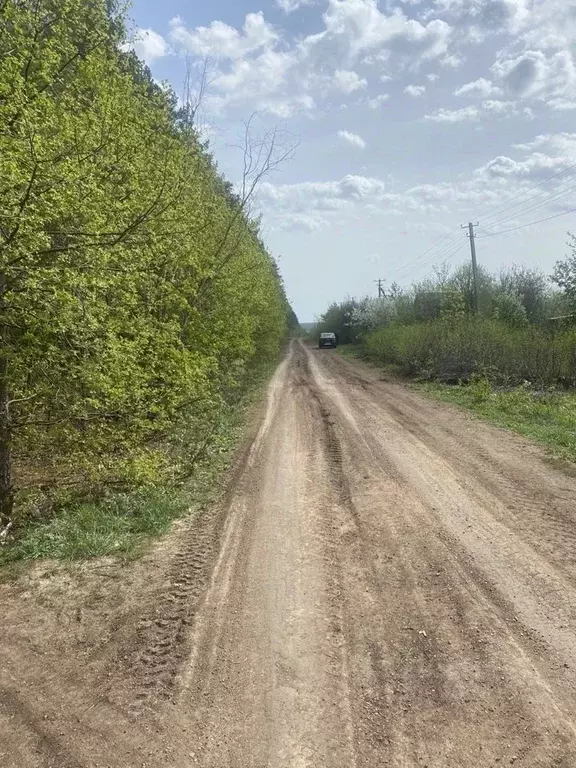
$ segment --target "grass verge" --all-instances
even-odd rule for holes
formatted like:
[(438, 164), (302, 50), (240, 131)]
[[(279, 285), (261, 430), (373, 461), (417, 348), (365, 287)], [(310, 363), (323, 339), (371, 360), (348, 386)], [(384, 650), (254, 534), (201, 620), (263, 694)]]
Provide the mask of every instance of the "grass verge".
[(524, 386), (508, 391), (493, 389), (485, 379), (470, 384), (454, 386), (435, 383), (421, 383), (414, 385), (420, 390), (437, 399), (464, 407), (498, 426), (507, 428), (546, 446), (554, 456), (571, 461), (576, 463), (576, 392), (536, 391)]
[(69, 561), (108, 556), (116, 556), (125, 560), (132, 560), (145, 552), (152, 539), (167, 534), (175, 520), (189, 514), (194, 514), (216, 499), (222, 488), (224, 477), (239, 444), (246, 432), (246, 426), (250, 413), (261, 400), (271, 369), (259, 372), (243, 397), (226, 407), (219, 415), (218, 425), (204, 454), (185, 483), (146, 486), (125, 492), (108, 491), (93, 499), (71, 500), (61, 504), (48, 519), (29, 524), (11, 541), (0, 548), (0, 566), (4, 579), (19, 575), (27, 561), (50, 559)]

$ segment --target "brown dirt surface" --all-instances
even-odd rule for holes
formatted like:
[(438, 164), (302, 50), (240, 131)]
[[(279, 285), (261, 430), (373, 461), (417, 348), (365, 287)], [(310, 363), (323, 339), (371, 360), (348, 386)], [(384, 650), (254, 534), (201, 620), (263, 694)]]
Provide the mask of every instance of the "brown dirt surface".
[(17, 582), (0, 584), (0, 765), (4, 768), (80, 768), (102, 766), (204, 766), (208, 768), (479, 768), (508, 765), (549, 768), (573, 768), (576, 764), (576, 477), (547, 461), (541, 449), (523, 439), (385, 380), (372, 367), (294, 342), (273, 379), (259, 427), (240, 452), (221, 501), (196, 518), (184, 521), (136, 565), (97, 561), (71, 568), (41, 563)]

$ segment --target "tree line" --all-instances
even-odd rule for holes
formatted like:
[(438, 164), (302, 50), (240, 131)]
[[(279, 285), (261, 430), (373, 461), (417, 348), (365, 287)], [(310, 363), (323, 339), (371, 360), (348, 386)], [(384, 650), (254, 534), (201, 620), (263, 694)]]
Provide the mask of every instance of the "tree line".
[(365, 354), (376, 361), (399, 366), (404, 373), (457, 382), (481, 375), (500, 385), (515, 385), (526, 381), (542, 386), (576, 386), (576, 237), (570, 235), (568, 257), (556, 263), (553, 274), (549, 277), (537, 269), (514, 265), (493, 276), (483, 267), (478, 268), (477, 314), (471, 265), (465, 264), (451, 270), (445, 265), (435, 269), (432, 276), (405, 289), (393, 284), (384, 298), (349, 299), (331, 305), (319, 320), (319, 330), (333, 330), (339, 334), (341, 342), (361, 344)]
[(128, 49), (125, 18), (113, 0), (0, 0), (0, 525), (14, 519), (14, 502), (20, 492), (63, 484), (86, 487), (107, 484), (122, 486), (184, 477), (211, 439), (222, 404), (236, 397), (256, 367), (275, 357), (289, 325), (297, 323), (286, 299), (278, 269), (260, 237), (258, 222), (251, 214), (250, 201), (259, 178), (283, 156), (272, 133), (256, 143), (246, 134), (244, 182), (238, 192), (223, 178), (194, 125), (194, 107), (180, 104), (172, 90), (155, 82), (146, 66)]

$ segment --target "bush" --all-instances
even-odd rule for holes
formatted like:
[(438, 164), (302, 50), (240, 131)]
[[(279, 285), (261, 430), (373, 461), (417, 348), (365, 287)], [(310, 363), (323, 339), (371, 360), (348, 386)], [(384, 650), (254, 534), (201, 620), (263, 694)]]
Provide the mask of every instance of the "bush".
[(554, 334), (537, 327), (511, 328), (496, 320), (466, 318), (454, 323), (444, 319), (421, 324), (388, 326), (368, 334), (364, 341), (366, 355), (376, 363), (397, 365), (404, 373), (450, 382), (467, 381), (477, 375), (498, 386), (514, 386), (529, 381), (540, 387), (573, 385), (576, 380), (576, 332), (570, 331)]
[(517, 296), (505, 293), (496, 296), (493, 302), (493, 317), (510, 328), (525, 328), (528, 324), (528, 318), (526, 310), (521, 301)]

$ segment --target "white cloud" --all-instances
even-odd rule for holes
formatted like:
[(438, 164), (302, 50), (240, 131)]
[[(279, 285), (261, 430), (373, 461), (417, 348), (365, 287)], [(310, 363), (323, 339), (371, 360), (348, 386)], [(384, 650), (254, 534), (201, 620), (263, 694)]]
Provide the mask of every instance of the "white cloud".
[[(481, 106), (483, 113), (490, 114), (497, 116), (512, 116), (519, 113), (516, 102), (491, 99), (482, 101)], [(528, 117), (532, 117), (531, 112), (523, 114)]]
[(449, 69), (456, 70), (462, 66), (465, 60), (463, 56), (458, 54), (451, 54), (447, 55), (440, 59), (440, 63), (444, 68)]
[(189, 52), (202, 57), (210, 56), (226, 59), (240, 59), (248, 55), (264, 49), (269, 49), (278, 41), (278, 36), (274, 28), (265, 21), (262, 11), (247, 14), (242, 32), (220, 21), (214, 21), (207, 27), (198, 27), (189, 31), (180, 17), (174, 17), (170, 23), (171, 30), (170, 34), (171, 40)]
[(323, 16), (325, 27), (324, 32), (306, 37), (302, 44), (312, 57), (320, 54), (324, 60), (340, 61), (354, 59), (363, 54), (378, 51), (385, 51), (389, 56), (409, 60), (412, 65), (415, 59), (422, 60), (438, 57), (446, 52), (451, 32), (450, 25), (439, 19), (432, 19), (425, 23), (407, 17), (402, 11), (396, 10), (387, 15), (379, 10), (377, 0), (329, 0), (327, 9)]
[(365, 141), (362, 137), (357, 134), (350, 132), (346, 130), (338, 130), (338, 137), (343, 141), (356, 148), (365, 149), (367, 145)]
[(279, 6), (284, 12), (288, 13), (292, 13), (300, 8), (305, 6), (314, 4), (317, 0), (275, 0), (277, 6)]
[[(532, 188), (534, 184), (576, 164), (576, 133), (542, 134), (530, 142), (515, 145), (511, 148), (518, 157), (498, 156), (454, 181), (410, 186), (403, 190), (388, 191), (386, 183), (382, 179), (360, 176), (347, 176), (337, 181), (316, 181), (279, 185), (265, 182), (260, 191), (259, 200), (267, 219), (271, 220), (273, 228), (296, 228), (311, 231), (328, 227), (331, 223), (349, 220), (356, 226), (361, 217), (404, 216), (408, 213), (435, 215), (460, 211), (467, 213), (472, 209), (481, 212), (484, 207), (491, 207)], [(567, 185), (558, 189), (570, 192), (575, 176), (560, 177)], [(563, 205), (561, 200), (550, 202), (550, 207), (555, 210)]]
[(562, 159), (570, 159), (576, 157), (576, 133), (566, 132), (551, 134), (538, 134), (531, 142), (519, 143), (513, 145), (513, 149), (528, 152), (539, 152), (546, 151), (549, 156), (553, 156)]
[(338, 69), (334, 74), (333, 83), (336, 88), (344, 93), (349, 94), (360, 89), (366, 88), (367, 84), (367, 80), (364, 78), (360, 78), (358, 74), (355, 71), (343, 70)]
[(426, 86), (422, 85), (415, 85), (411, 84), (404, 88), (404, 93), (414, 98), (418, 98), (424, 95), (426, 91)]
[(491, 81), (484, 78), (479, 78), (460, 87), (454, 91), (454, 95), (459, 96), (477, 96), (485, 98), (489, 96), (502, 95), (502, 90), (493, 84)]
[(576, 109), (576, 100), (571, 100), (560, 97), (556, 97), (551, 99), (547, 102), (547, 106), (551, 109), (555, 111), (570, 111)]
[(274, 229), (287, 230), (298, 230), (308, 232), (312, 232), (324, 229), (328, 227), (329, 223), (324, 216), (317, 214), (295, 213), (286, 213), (280, 217), (275, 223)]
[(432, 8), (424, 14), (425, 18), (432, 14), (438, 15), (444, 18), (459, 29), (460, 36), (465, 35), (466, 42), (478, 43), (483, 41), (486, 37), (507, 32), (512, 35), (518, 34), (529, 19), (532, 4), (532, 0), (434, 0)]
[(430, 122), (445, 123), (456, 123), (474, 121), (478, 120), (480, 112), (477, 106), (469, 106), (459, 109), (453, 110), (442, 108), (432, 113), (425, 115), (424, 119)]
[(348, 175), (337, 181), (303, 182), (299, 183), (275, 185), (269, 182), (263, 182), (259, 194), (260, 198), (282, 208), (289, 208), (294, 211), (304, 213), (310, 210), (338, 210), (353, 201), (357, 201), (381, 199), (386, 193), (386, 182), (376, 178), (353, 175)]
[(565, 50), (550, 54), (545, 51), (528, 50), (518, 56), (504, 57), (495, 62), (492, 68), (493, 73), (506, 91), (517, 97), (546, 101), (557, 98), (571, 98), (576, 96), (576, 65), (570, 51)]
[(389, 94), (385, 93), (384, 94), (380, 94), (375, 97), (366, 99), (365, 103), (372, 109), (378, 109), (383, 103), (388, 102), (390, 98)]
[(139, 58), (143, 59), (148, 65), (157, 59), (165, 56), (170, 53), (170, 47), (164, 38), (153, 30), (149, 29), (138, 28), (134, 36), (134, 40), (131, 46)]
[[(204, 27), (188, 28), (178, 16), (171, 21), (170, 42), (199, 58), (212, 57), (215, 64), (215, 76), (205, 102), (208, 111), (221, 112), (231, 108), (259, 109), (284, 117), (313, 110), (328, 98), (327, 91), (335, 89), (347, 95), (368, 87), (367, 67), (384, 81), (418, 70), (425, 61), (434, 59), (443, 69), (457, 69), (463, 65), (465, 49), (503, 31), (516, 35), (517, 44), (502, 47), (491, 69), (492, 77), (480, 77), (455, 89), (455, 96), (497, 101), (506, 93), (509, 101), (546, 102), (555, 112), (568, 111), (576, 101), (576, 63), (567, 41), (576, 42), (576, 15), (568, 13), (566, 0), (433, 0), (426, 9), (424, 3), (404, 2), (401, 10), (396, 3), (373, 0), (327, 0), (319, 32), (292, 39), (265, 19), (263, 12), (247, 14), (241, 29), (217, 20)], [(477, 120), (485, 113), (496, 113), (500, 107), (487, 105), (474, 109), (441, 109), (427, 118), (437, 122), (459, 122)], [(151, 30), (143, 30), (140, 54), (149, 62), (171, 51), (166, 41)], [(288, 13), (315, 0), (277, 0), (276, 4)], [(407, 84), (403, 92), (415, 98), (423, 95), (427, 86)], [(434, 83), (440, 76), (430, 72), (425, 78)], [(375, 109), (384, 99), (364, 102)], [(545, 48), (528, 48), (536, 40)]]
[(570, 0), (536, 0), (529, 9), (529, 14), (522, 29), (522, 40), (527, 48), (536, 48), (554, 50), (570, 50), (576, 38), (576, 15), (574, 11), (574, 3)]
[(293, 62), (290, 55), (272, 50), (266, 50), (253, 59), (237, 61), (228, 71), (220, 73), (212, 85), (212, 93), (207, 96), (205, 101), (207, 108), (217, 112), (236, 107), (243, 108), (248, 104), (252, 108), (262, 110), (281, 117), (288, 117), (301, 110), (309, 110), (314, 107), (314, 99), (305, 88), (295, 88), (293, 82)]
[(466, 191), (460, 192), (447, 183), (438, 185), (423, 185), (409, 189), (402, 193), (388, 192), (384, 181), (376, 178), (350, 175), (338, 181), (318, 182), (305, 182), (293, 184), (275, 185), (267, 182), (262, 185), (259, 196), (259, 200), (267, 217), (274, 220), (276, 228), (283, 227), (287, 217), (292, 221), (297, 220), (299, 228), (317, 229), (327, 225), (336, 218), (341, 221), (348, 216), (354, 218), (360, 214), (377, 216), (388, 215), (397, 216), (408, 211), (433, 212), (440, 210), (448, 210), (447, 204), (459, 198), (468, 200), (476, 195)]
[[(207, 25), (189, 29), (179, 16), (171, 21), (170, 40), (174, 46), (199, 58), (210, 57), (216, 66), (210, 92), (204, 101), (208, 110), (219, 111), (244, 106), (268, 111), (278, 115), (289, 116), (300, 110), (309, 110), (326, 98), (331, 86), (348, 95), (367, 86), (367, 78), (355, 71), (356, 64), (386, 71), (380, 74), (382, 81), (407, 69), (416, 70), (423, 62), (447, 56), (452, 32), (450, 25), (436, 17), (422, 22), (395, 9), (387, 13), (379, 9), (377, 0), (328, 0), (322, 18), (323, 26), (320, 32), (291, 39), (265, 20), (262, 12), (247, 14), (241, 30), (219, 20)], [(289, 10), (299, 4), (299, 0), (289, 0), (282, 4)]]
[(576, 99), (576, 9), (573, 0), (434, 0), (433, 5), (419, 17), (424, 21), (432, 17), (444, 20), (455, 29), (452, 48), (443, 60), (445, 65), (455, 56), (460, 56), (473, 45), (485, 42), (487, 38), (508, 35), (508, 41), (504, 42), (491, 69), (493, 78), (483, 77), (458, 89), (455, 95), (485, 98), (507, 94), (510, 98), (547, 103), (555, 111), (568, 110)]
[(506, 101), (493, 99), (483, 100), (479, 105), (472, 105), (462, 108), (453, 110), (442, 108), (434, 112), (424, 116), (424, 120), (431, 122), (444, 123), (478, 122), (483, 118), (494, 117), (499, 118), (522, 117), (529, 120), (533, 119), (532, 109), (519, 107), (518, 103), (514, 101)]

